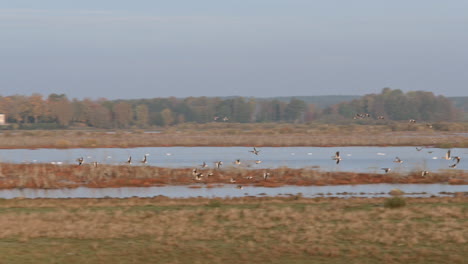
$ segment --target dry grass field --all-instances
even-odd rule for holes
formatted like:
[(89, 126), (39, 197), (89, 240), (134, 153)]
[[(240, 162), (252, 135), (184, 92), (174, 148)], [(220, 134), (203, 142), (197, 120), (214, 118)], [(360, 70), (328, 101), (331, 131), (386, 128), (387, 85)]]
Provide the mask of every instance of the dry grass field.
[(0, 200), (0, 263), (323, 263), (466, 263), (468, 256), (468, 197), (448, 198), (406, 198), (406, 206), (392, 209), (385, 207), (387, 198), (356, 198), (344, 199), (322, 198), (308, 199), (295, 196), (288, 198), (261, 198), (209, 199), (198, 198), (184, 199), (169, 199), (165, 197), (118, 199), (26, 199)]
[[(82, 186), (95, 188), (112, 187), (142, 187), (168, 185), (182, 185), (195, 184), (200, 187), (215, 184), (225, 184), (234, 183), (244, 185), (275, 187), (286, 185), (331, 185), (354, 184), (399, 183), (435, 183), (468, 184), (468, 175), (465, 170), (449, 169), (437, 172), (432, 172), (424, 176), (418, 171), (403, 174), (391, 172), (387, 173), (374, 173), (336, 172), (324, 171), (308, 168), (295, 169), (286, 167), (274, 169), (251, 169), (230, 167), (223, 169), (199, 169), (198, 172), (204, 175), (198, 179), (193, 174), (191, 168), (166, 168), (150, 166), (112, 165), (99, 165), (95, 168), (92, 164), (76, 165), (25, 164), (0, 163), (0, 189), (21, 188), (41, 188), (45, 189), (58, 188), (74, 188)], [(267, 171), (270, 176), (265, 180), (263, 176)]]
[(439, 130), (429, 128), (424, 124), (415, 124), (397, 123), (389, 125), (349, 125), (303, 124), (246, 124), (214, 123), (212, 124), (186, 124), (173, 127), (160, 128), (156, 131), (132, 130), (101, 131), (93, 130), (3, 131), (0, 135), (0, 148), (82, 148), (115, 147), (125, 148), (130, 147), (185, 146), (314, 146), (432, 146), (449, 148), (456, 147), (468, 147), (468, 123), (441, 124)]

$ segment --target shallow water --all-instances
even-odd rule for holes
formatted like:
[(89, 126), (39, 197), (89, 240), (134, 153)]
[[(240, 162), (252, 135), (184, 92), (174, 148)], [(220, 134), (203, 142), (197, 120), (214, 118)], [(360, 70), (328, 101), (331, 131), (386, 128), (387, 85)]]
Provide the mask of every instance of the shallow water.
[(73, 189), (53, 189), (49, 190), (39, 189), (22, 189), (0, 190), (0, 198), (9, 199), (21, 197), (26, 198), (106, 198), (153, 197), (162, 195), (172, 198), (180, 198), (199, 197), (214, 198), (254, 196), (288, 196), (300, 194), (304, 197), (387, 197), (391, 195), (387, 194), (393, 189), (399, 189), (405, 192), (405, 196), (414, 197), (445, 196), (446, 193), (463, 192), (468, 192), (468, 185), (428, 184), (378, 184), (356, 185), (320, 186), (285, 186), (272, 188), (264, 187), (245, 186), (241, 189), (236, 188), (236, 185), (229, 184), (207, 189), (205, 185), (191, 185), (199, 188), (189, 188), (189, 186), (136, 187), (106, 188), (93, 188), (81, 187)]
[[(149, 154), (148, 161), (145, 165), (176, 168), (195, 167), (205, 162), (211, 167), (214, 167), (214, 162), (219, 160), (224, 162), (223, 167), (237, 166), (232, 163), (237, 159), (241, 160), (241, 167), (250, 168), (276, 168), (284, 166), (292, 168), (315, 168), (326, 171), (378, 172), (382, 172), (381, 168), (390, 168), (395, 172), (405, 172), (413, 170), (424, 170), (435, 171), (448, 168), (455, 161), (442, 159), (448, 149), (426, 148), (418, 152), (415, 147), (267, 147), (261, 148), (258, 156), (249, 152), (252, 148), (244, 147), (146, 147), (144, 148), (108, 148), (86, 149), (40, 149), (30, 150), (24, 149), (0, 150), (0, 162), (25, 163), (44, 163), (67, 164), (76, 163), (77, 158), (84, 157), (85, 163), (96, 161), (103, 164), (125, 164), (130, 155), (133, 159), (133, 165), (142, 165), (140, 162), (145, 154)], [(466, 160), (468, 148), (455, 148), (451, 150), (452, 156), (460, 156), (463, 160), (458, 164), (456, 169), (466, 170), (468, 166)], [(342, 161), (337, 165), (332, 158), (336, 151), (340, 151)], [(405, 162), (400, 164), (393, 161), (397, 156)], [(263, 162), (259, 164), (254, 164), (257, 159)]]

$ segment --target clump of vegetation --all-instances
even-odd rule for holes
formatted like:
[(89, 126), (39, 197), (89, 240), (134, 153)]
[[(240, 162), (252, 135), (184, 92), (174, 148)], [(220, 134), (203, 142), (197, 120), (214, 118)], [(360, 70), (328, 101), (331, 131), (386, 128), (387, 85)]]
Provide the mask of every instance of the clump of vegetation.
[(390, 209), (403, 207), (406, 205), (406, 201), (404, 197), (396, 196), (394, 197), (392, 197), (385, 200), (384, 205), (385, 208), (392, 208)]
[(218, 208), (222, 206), (222, 202), (218, 199), (212, 199), (212, 201), (211, 199), (207, 205), (207, 207), (216, 208)]

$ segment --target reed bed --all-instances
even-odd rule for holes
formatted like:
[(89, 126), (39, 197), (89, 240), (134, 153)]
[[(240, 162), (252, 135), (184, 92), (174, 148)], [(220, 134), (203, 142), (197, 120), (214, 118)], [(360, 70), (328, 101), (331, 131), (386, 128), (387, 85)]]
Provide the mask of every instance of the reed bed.
[[(274, 169), (250, 169), (231, 167), (224, 169), (205, 169), (196, 171), (204, 175), (197, 179), (190, 168), (166, 168), (150, 166), (110, 165), (99, 165), (95, 168), (92, 164), (76, 165), (25, 164), (0, 163), (0, 189), (19, 188), (40, 188), (44, 189), (59, 188), (73, 188), (82, 186), (95, 188), (112, 187), (141, 187), (171, 185), (191, 185), (195, 187), (209, 187), (218, 184), (226, 184), (233, 183), (243, 185), (274, 187), (285, 185), (296, 185), (300, 186), (313, 185), (367, 184), (386, 183), (435, 183), (468, 184), (468, 174), (463, 170), (451, 169), (422, 176), (421, 172), (417, 171), (404, 174), (391, 172), (387, 173), (328, 172), (310, 168), (293, 169), (285, 167)], [(268, 177), (264, 179), (264, 173), (269, 173)]]
[[(467, 138), (468, 126), (464, 124), (459, 124), (449, 131), (429, 129), (424, 124), (410, 125), (406, 124), (390, 125), (333, 125), (255, 124), (227, 124), (182, 125), (174, 127), (160, 128), (156, 131), (132, 130), (101, 131), (97, 130), (85, 130), (81, 131), (69, 130), (45, 131), (4, 131), (0, 136), (0, 148), (83, 148), (116, 147), (124, 148), (131, 147), (184, 146), (336, 146), (422, 146), (453, 147), (468, 147), (468, 142)], [(401, 127), (408, 127), (405, 131)]]
[(188, 199), (148, 198), (113, 199), (17, 199), (0, 201), (0, 253), (4, 263), (465, 263), (468, 258), (468, 196), (455, 198), (406, 198), (406, 206), (394, 209), (384, 208), (385, 198), (352, 198), (348, 199), (316, 198), (250, 198), (216, 199), (192, 198)]

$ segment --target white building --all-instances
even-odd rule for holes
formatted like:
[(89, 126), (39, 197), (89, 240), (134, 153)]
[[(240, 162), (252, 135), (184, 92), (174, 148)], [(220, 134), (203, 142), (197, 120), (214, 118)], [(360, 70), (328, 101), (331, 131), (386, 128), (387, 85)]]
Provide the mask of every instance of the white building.
[(5, 114), (0, 114), (0, 125), (5, 125), (6, 123), (5, 118)]

